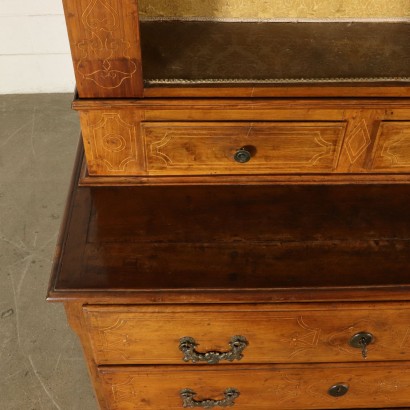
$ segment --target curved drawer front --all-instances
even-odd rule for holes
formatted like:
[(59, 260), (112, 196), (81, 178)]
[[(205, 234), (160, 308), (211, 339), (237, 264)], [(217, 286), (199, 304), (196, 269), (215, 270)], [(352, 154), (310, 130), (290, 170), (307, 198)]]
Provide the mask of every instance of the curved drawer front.
[(193, 407), (200, 408), (224, 408), (224, 406), (235, 409), (325, 409), (405, 407), (410, 406), (410, 398), (408, 393), (410, 386), (410, 371), (407, 363), (399, 366), (389, 364), (322, 366), (316, 365), (292, 367), (258, 366), (237, 366), (233, 369), (227, 366), (203, 370), (181, 368), (177, 369), (166, 366), (159, 368), (142, 367), (136, 368), (99, 368), (108, 409), (112, 410), (149, 409), (161, 410), (189, 408)]
[[(275, 311), (249, 307), (204, 307), (199, 311), (174, 307), (163, 310), (135, 306), (85, 306), (84, 312), (96, 362), (100, 364), (188, 364), (259, 363), (343, 362), (363, 361), (365, 356), (367, 361), (398, 360), (410, 360), (410, 312), (405, 309), (385, 309), (359, 306), (355, 308), (337, 308), (332, 306), (315, 310), (308, 307), (302, 310), (283, 309)], [(370, 339), (361, 339), (368, 334)]]
[[(305, 172), (309, 173), (332, 172), (336, 167), (346, 124), (329, 122), (317, 123), (255, 123), (141, 123), (141, 129), (145, 144), (147, 173), (151, 174), (172, 175), (237, 174), (278, 172), (282, 173)], [(247, 156), (240, 157), (241, 152)]]

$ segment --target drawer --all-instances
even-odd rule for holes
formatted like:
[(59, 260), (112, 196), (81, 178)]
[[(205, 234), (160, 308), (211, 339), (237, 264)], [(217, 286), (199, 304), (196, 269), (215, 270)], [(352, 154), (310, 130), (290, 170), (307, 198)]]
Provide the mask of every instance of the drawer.
[(200, 123), (163, 123), (147, 122), (140, 125), (145, 147), (147, 173), (165, 175), (245, 174), (266, 173), (292, 173), (297, 172), (316, 173), (331, 172), (336, 168), (345, 129), (345, 123), (307, 123)]
[(102, 389), (109, 409), (114, 410), (142, 409), (146, 410), (153, 409), (157, 410), (191, 408), (191, 407), (214, 408), (230, 407), (239, 409), (328, 409), (405, 407), (410, 406), (410, 372), (408, 363), (401, 365), (384, 364), (287, 366), (243, 366), (193, 369), (184, 367), (176, 368), (165, 366), (161, 368), (142, 367), (134, 368), (130, 367), (100, 368), (99, 373), (102, 380)]
[(372, 181), (381, 183), (402, 181), (408, 184), (410, 171), (409, 124), (410, 111), (406, 101), (393, 99), (380, 101), (372, 100), (350, 100), (238, 99), (232, 100), (210, 99), (167, 99), (121, 100), (75, 100), (74, 107), (79, 111), (87, 165), (81, 183), (106, 185), (121, 184), (219, 184), (233, 183), (250, 184), (296, 182), (323, 183)]
[(367, 347), (367, 361), (400, 360), (410, 360), (410, 315), (408, 309), (365, 306), (361, 305), (346, 307), (341, 306), (292, 308), (243, 306), (187, 307), (170, 307), (159, 309), (135, 306), (85, 306), (83, 311), (96, 362), (100, 364), (175, 364), (194, 363), (211, 364), (232, 362), (237, 363), (290, 363), (313, 362), (363, 362), (362, 346), (358, 345), (361, 336), (356, 336), (356, 348), (351, 345), (353, 336), (370, 333), (373, 339)]
[(410, 122), (383, 122), (380, 126), (376, 141), (375, 149), (372, 168), (375, 171), (379, 171), (396, 173), (401, 172), (410, 172)]

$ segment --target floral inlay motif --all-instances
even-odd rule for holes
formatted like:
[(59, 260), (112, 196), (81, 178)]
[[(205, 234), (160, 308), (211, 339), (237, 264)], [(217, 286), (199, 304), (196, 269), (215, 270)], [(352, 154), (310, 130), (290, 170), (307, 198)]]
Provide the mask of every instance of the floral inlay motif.
[[(82, 22), (89, 34), (88, 38), (77, 45), (81, 52), (81, 57), (77, 65), (77, 69), (84, 79), (91, 80), (100, 87), (108, 89), (117, 88), (127, 79), (132, 77), (137, 72), (137, 67), (128, 54), (130, 47), (130, 43), (122, 39), (119, 28), (119, 17), (118, 13), (107, 0), (92, 0), (82, 15)], [(126, 61), (128, 70), (124, 70), (124, 58)]]

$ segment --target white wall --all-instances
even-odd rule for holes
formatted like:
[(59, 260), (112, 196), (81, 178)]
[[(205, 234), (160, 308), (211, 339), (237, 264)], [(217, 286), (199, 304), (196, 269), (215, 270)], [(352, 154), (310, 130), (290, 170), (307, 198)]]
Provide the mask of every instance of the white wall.
[(74, 76), (61, 0), (0, 0), (0, 94), (21, 93), (66, 92), (73, 92), (75, 84)]

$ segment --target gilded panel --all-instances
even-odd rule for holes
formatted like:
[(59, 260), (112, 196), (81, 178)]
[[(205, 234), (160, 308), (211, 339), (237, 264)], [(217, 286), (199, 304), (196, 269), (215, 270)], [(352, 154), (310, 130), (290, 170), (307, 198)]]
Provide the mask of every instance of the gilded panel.
[(141, 17), (194, 17), (248, 19), (293, 19), (297, 18), (320, 19), (338, 19), (353, 18), (357, 19), (382, 18), (410, 18), (410, 0), (365, 0), (359, 1), (353, 0), (269, 0), (139, 0)]

